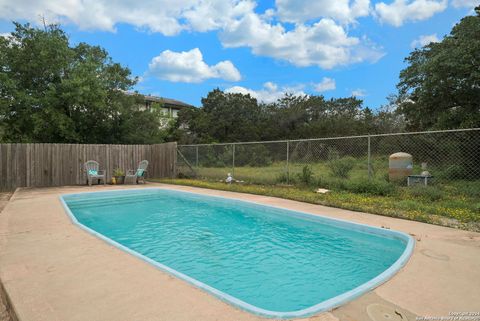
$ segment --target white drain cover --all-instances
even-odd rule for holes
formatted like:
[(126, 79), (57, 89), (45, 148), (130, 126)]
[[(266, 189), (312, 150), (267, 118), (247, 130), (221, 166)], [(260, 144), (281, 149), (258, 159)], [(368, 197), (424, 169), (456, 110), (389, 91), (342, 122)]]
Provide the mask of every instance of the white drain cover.
[(376, 321), (408, 321), (407, 317), (401, 310), (388, 306), (380, 304), (370, 304), (367, 308), (367, 313), (371, 320)]

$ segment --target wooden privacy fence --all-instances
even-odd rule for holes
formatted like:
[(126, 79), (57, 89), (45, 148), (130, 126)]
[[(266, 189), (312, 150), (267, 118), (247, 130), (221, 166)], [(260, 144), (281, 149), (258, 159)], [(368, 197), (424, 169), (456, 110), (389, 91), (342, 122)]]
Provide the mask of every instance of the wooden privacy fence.
[(152, 178), (174, 177), (176, 170), (176, 143), (166, 143), (151, 145), (121, 145), (85, 144), (0, 144), (0, 190), (12, 190), (18, 187), (28, 187), (78, 185), (86, 183), (86, 176), (82, 166), (88, 160), (95, 160), (100, 163), (100, 168), (106, 171), (108, 181), (110, 181), (114, 169), (119, 168), (124, 170), (135, 169), (140, 161), (144, 159), (149, 161), (147, 177)]

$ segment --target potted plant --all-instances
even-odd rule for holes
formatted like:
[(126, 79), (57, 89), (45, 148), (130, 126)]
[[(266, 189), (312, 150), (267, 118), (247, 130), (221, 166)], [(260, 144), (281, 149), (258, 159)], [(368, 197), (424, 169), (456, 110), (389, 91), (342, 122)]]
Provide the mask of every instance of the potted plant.
[(115, 179), (115, 183), (118, 184), (123, 184), (124, 182), (125, 177), (125, 173), (122, 169), (118, 168), (113, 171), (113, 176)]

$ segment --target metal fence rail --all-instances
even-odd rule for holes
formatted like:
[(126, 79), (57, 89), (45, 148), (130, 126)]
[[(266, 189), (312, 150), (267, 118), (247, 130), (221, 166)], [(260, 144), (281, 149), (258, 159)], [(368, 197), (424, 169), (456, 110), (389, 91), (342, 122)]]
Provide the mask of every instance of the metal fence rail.
[(225, 179), (230, 172), (235, 179), (253, 183), (267, 184), (286, 183), (292, 184), (303, 181), (309, 177), (318, 180), (345, 179), (365, 179), (388, 180), (388, 159), (391, 154), (398, 152), (405, 152), (412, 155), (414, 164), (413, 173), (418, 175), (422, 171), (420, 163), (427, 163), (427, 169), (434, 177), (434, 182), (446, 182), (462, 180), (480, 180), (480, 128), (467, 129), (354, 136), (291, 140), (214, 144), (178, 145), (178, 153), (183, 156), (178, 158), (177, 171), (179, 176), (195, 176), (206, 179), (217, 180)]

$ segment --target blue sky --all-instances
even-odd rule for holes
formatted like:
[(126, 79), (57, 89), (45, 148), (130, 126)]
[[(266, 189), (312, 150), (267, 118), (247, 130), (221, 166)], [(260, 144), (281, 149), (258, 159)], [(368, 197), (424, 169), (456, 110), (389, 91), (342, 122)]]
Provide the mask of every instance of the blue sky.
[(387, 102), (386, 97), (396, 91), (399, 72), (405, 66), (403, 60), (414, 47), (441, 39), (464, 16), (471, 12), (478, 0), (386, 0), (382, 1), (354, 0), (317, 1), (295, 0), (258, 1), (248, 0), (176, 0), (136, 1), (74, 0), (67, 2), (60, 0), (26, 0), (22, 1), (0, 0), (0, 35), (12, 31), (12, 20), (39, 25), (39, 16), (44, 15), (48, 22), (61, 23), (73, 43), (83, 42), (104, 47), (116, 61), (128, 67), (141, 79), (135, 89), (142, 93), (178, 99), (197, 106), (209, 91), (217, 87), (225, 91), (248, 93), (265, 102), (273, 101), (286, 92), (334, 97), (356, 96), (364, 100), (366, 106), (376, 109)]

